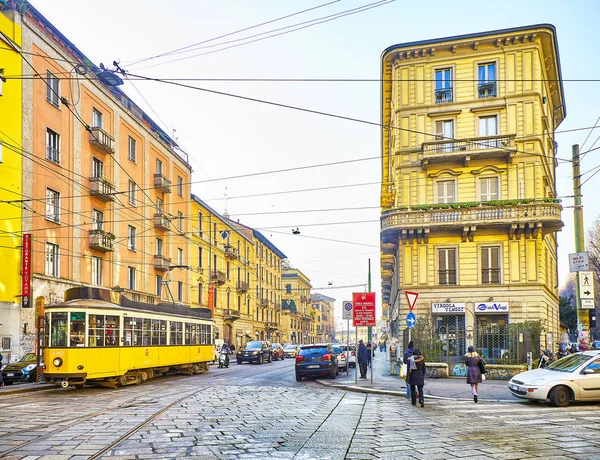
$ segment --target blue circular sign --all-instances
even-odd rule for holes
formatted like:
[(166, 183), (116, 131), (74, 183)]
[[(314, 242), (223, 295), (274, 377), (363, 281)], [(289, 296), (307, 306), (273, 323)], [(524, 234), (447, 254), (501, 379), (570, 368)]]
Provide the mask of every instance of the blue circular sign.
[(408, 328), (413, 328), (416, 324), (416, 317), (414, 313), (412, 312), (407, 313), (406, 322)]
[(351, 302), (346, 302), (344, 305), (344, 309), (347, 311), (351, 311), (353, 307), (353, 306)]

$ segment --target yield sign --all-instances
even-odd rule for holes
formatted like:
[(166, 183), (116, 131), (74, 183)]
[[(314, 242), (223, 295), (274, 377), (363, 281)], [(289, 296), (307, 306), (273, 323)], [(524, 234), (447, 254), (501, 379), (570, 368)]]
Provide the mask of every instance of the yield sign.
[(412, 311), (415, 305), (416, 301), (418, 297), (418, 293), (415, 292), (405, 291), (405, 295), (409, 306), (409, 310)]

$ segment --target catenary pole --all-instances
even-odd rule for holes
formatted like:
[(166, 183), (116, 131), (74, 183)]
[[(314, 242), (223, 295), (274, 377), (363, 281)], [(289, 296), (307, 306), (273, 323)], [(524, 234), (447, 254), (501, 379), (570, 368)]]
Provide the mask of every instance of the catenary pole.
[[(373, 355), (374, 345), (372, 342), (372, 327), (368, 326), (368, 342), (371, 343), (371, 350), (368, 352), (371, 353), (370, 359), (371, 363), (370, 370), (370, 375), (371, 385), (373, 382)], [(368, 262), (368, 292), (371, 292), (371, 261), (369, 257)]]
[[(581, 188), (580, 159), (579, 144), (572, 145), (572, 168), (573, 174), (574, 216), (575, 253), (579, 253), (584, 252), (585, 248), (584, 239), (583, 216)], [(581, 305), (579, 278), (580, 273), (576, 271), (576, 305), (578, 328), (589, 333), (590, 326), (589, 317), (589, 313), (583, 310)]]

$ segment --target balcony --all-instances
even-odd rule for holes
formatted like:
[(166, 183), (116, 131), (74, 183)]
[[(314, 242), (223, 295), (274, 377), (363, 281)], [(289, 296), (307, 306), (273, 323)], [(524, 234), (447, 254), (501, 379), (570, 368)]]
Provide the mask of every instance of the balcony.
[(308, 296), (302, 295), (300, 297), (301, 302), (309, 302), (310, 300), (310, 298)]
[(249, 288), (249, 284), (246, 282), (244, 282), (238, 281), (237, 286), (237, 292), (241, 293), (245, 293), (248, 292)]
[(223, 319), (226, 321), (235, 321), (239, 319), (240, 317), (240, 312), (237, 310), (230, 309), (227, 309), (223, 310)]
[(155, 213), (154, 216), (154, 227), (160, 230), (166, 231), (170, 230), (170, 221), (168, 217), (164, 214), (162, 213)]
[(162, 271), (168, 271), (171, 263), (171, 259), (166, 257), (162, 255), (154, 255), (154, 266), (155, 270)]
[(279, 326), (279, 324), (275, 322), (271, 321), (267, 321), (266, 323), (265, 321), (265, 327), (266, 329), (270, 329), (274, 330), (278, 328)]
[(259, 304), (261, 307), (265, 307), (265, 308), (269, 306), (269, 302), (268, 298), (260, 298), (259, 300)]
[(238, 254), (237, 249), (230, 245), (225, 245), (224, 248), (224, 254), (225, 258), (232, 260), (234, 260), (238, 259), (239, 255)]
[(114, 252), (113, 245), (115, 236), (111, 233), (102, 230), (96, 229), (98, 230), (92, 230), (88, 233), (90, 237), (89, 248), (104, 252)]
[(544, 234), (560, 230), (563, 225), (561, 221), (561, 205), (557, 202), (528, 199), (508, 200), (483, 203), (457, 203), (438, 205), (422, 205), (409, 208), (398, 208), (387, 213), (381, 217), (382, 236), (389, 234), (399, 235), (404, 239), (427, 240), (430, 231), (436, 231), (458, 230), (463, 232), (463, 241), (471, 240), (477, 227), (504, 227), (511, 237), (522, 233), (536, 235), (541, 229)]
[(212, 271), (210, 277), (210, 282), (216, 284), (220, 286), (226, 283), (226, 275), (224, 272), (216, 270), (217, 271)]
[(274, 305), (274, 311), (277, 312), (281, 311), (281, 304), (277, 302), (275, 302)]
[(164, 193), (171, 193), (171, 181), (162, 174), (154, 174), (154, 188)]
[(93, 177), (89, 179), (90, 183), (90, 195), (95, 197), (105, 202), (109, 202), (114, 201), (115, 188), (113, 184), (106, 179), (102, 178)]
[(90, 135), (89, 139), (91, 144), (99, 150), (105, 153), (110, 154), (114, 154), (114, 148), (113, 146), (114, 138), (101, 128), (99, 127), (93, 127), (88, 129)]
[(448, 103), (453, 102), (453, 89), (451, 88), (444, 88), (440, 89), (436, 89), (435, 92), (435, 102), (436, 104), (443, 103)]
[(425, 168), (429, 162), (441, 162), (462, 160), (466, 166), (472, 158), (480, 158), (501, 157), (509, 161), (516, 152), (514, 142), (515, 134), (510, 135), (496, 136), (486, 136), (462, 139), (448, 140), (442, 140), (422, 143), (422, 161)]
[(478, 98), (489, 98), (497, 96), (497, 82), (485, 82), (478, 84)]

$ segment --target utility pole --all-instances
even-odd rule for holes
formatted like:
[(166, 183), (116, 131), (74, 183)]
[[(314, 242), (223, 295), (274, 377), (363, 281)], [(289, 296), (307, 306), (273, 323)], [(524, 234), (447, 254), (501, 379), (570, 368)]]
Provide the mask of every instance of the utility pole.
[[(582, 205), (581, 184), (580, 163), (580, 158), (579, 145), (572, 145), (572, 161), (573, 181), (574, 203), (574, 223), (575, 245), (575, 252), (579, 253), (584, 252), (585, 248), (584, 239), (583, 214)], [(576, 278), (575, 282), (576, 290), (576, 306), (578, 326), (578, 331), (586, 331), (589, 333), (590, 327), (589, 312), (582, 309), (580, 294), (579, 277), (580, 273), (576, 271)]]
[[(371, 362), (370, 371), (370, 375), (371, 385), (373, 382), (373, 357), (374, 345), (372, 342), (372, 328), (370, 325), (368, 328), (368, 343), (371, 343), (371, 350), (367, 351), (371, 354), (369, 361)], [(368, 292), (371, 292), (371, 270), (370, 257), (368, 260)]]

